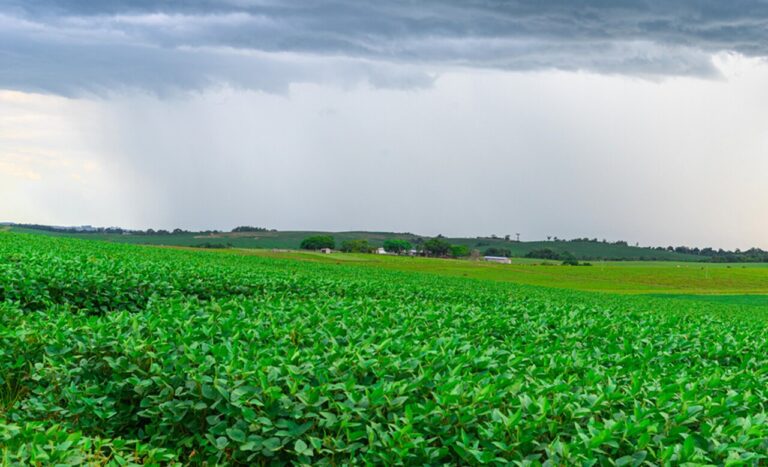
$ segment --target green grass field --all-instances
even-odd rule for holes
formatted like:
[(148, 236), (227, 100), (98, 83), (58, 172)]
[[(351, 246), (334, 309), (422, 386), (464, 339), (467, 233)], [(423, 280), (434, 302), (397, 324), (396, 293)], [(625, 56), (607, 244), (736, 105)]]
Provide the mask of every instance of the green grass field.
[(455, 277), (463, 277), (578, 290), (608, 292), (627, 294), (680, 294), (725, 295), (768, 294), (768, 265), (762, 263), (746, 264), (731, 264), (676, 262), (597, 262), (589, 266), (563, 266), (558, 262), (520, 258), (514, 259), (511, 265), (474, 261), (403, 257), (380, 255), (333, 253), (329, 255), (312, 252), (277, 252), (253, 250), (240, 253), (276, 258), (281, 258), (328, 263), (343, 263), (353, 266), (378, 268), (434, 274)]
[[(236, 248), (263, 249), (299, 249), (302, 240), (308, 236), (331, 234), (335, 239), (338, 246), (345, 240), (366, 239), (372, 246), (382, 246), (385, 240), (395, 238), (413, 241), (414, 235), (401, 233), (373, 232), (340, 232), (296, 231), (227, 233), (205, 235), (188, 233), (168, 235), (131, 235), (90, 233), (86, 234), (52, 232), (48, 231), (13, 227), (12, 231), (20, 233), (34, 233), (55, 236), (106, 241), (120, 243), (177, 246), (196, 246), (207, 242), (229, 244)], [(610, 260), (637, 260), (652, 259), (672, 261), (701, 261), (698, 256), (631, 246), (617, 245), (608, 243), (551, 241), (518, 242), (487, 238), (448, 238), (449, 243), (464, 245), (471, 249), (485, 250), (490, 247), (506, 248), (510, 250), (513, 256), (522, 257), (533, 250), (551, 249), (559, 253), (569, 252), (581, 259), (604, 258)]]
[(762, 465), (768, 452), (768, 345), (767, 268), (683, 263), (602, 263), (589, 267), (570, 267), (522, 260), (510, 265), (434, 259), (248, 250), (205, 250), (131, 245), (0, 232), (0, 457), (3, 465), (531, 465)]

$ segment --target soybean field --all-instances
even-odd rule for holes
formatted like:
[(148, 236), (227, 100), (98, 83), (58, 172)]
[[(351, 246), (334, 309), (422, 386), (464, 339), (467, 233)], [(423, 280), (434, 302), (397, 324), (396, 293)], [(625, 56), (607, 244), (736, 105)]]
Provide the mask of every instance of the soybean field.
[[(312, 260), (240, 252), (187, 250), (0, 232), (0, 458), (4, 465), (474, 465), (761, 465), (768, 455), (768, 353), (765, 294), (754, 271), (724, 267), (715, 274), (742, 299), (694, 298), (708, 282), (690, 289), (678, 287), (591, 291), (557, 284), (557, 276), (534, 283), (496, 277), (501, 273), (445, 272), (438, 259), (401, 267), (330, 259)], [(577, 270), (598, 278), (598, 267), (567, 269), (563, 266), (531, 266), (571, 277)]]

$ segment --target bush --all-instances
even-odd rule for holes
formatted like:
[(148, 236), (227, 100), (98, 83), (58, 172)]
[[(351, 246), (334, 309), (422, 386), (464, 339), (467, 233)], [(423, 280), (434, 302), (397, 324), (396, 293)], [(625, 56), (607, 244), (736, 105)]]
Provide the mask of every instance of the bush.
[(572, 254), (568, 252), (564, 252), (561, 256), (562, 261), (562, 265), (577, 266), (579, 265), (579, 262), (577, 258)]

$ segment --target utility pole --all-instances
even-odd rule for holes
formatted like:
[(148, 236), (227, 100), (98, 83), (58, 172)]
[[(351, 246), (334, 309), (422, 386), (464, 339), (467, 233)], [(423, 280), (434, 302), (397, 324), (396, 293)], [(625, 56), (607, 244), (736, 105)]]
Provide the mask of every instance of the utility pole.
[(520, 242), (520, 233), (516, 233), (515, 236), (516, 234), (516, 238), (517, 242)]

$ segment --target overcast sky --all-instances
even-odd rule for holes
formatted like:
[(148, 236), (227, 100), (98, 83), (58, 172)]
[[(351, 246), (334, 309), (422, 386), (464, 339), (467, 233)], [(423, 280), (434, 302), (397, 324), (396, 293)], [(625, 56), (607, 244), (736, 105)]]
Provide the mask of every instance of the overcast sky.
[(191, 1), (64, 0), (56, 1), (0, 0), (0, 220), (65, 225), (93, 224), (143, 228), (227, 229), (243, 224), (282, 229), (379, 230), (462, 236), (521, 233), (522, 239), (594, 237), (656, 245), (680, 244), (734, 248), (768, 247), (768, 7), (767, 1), (615, 1), (603, 0), (312, 2), (259, 0)]

